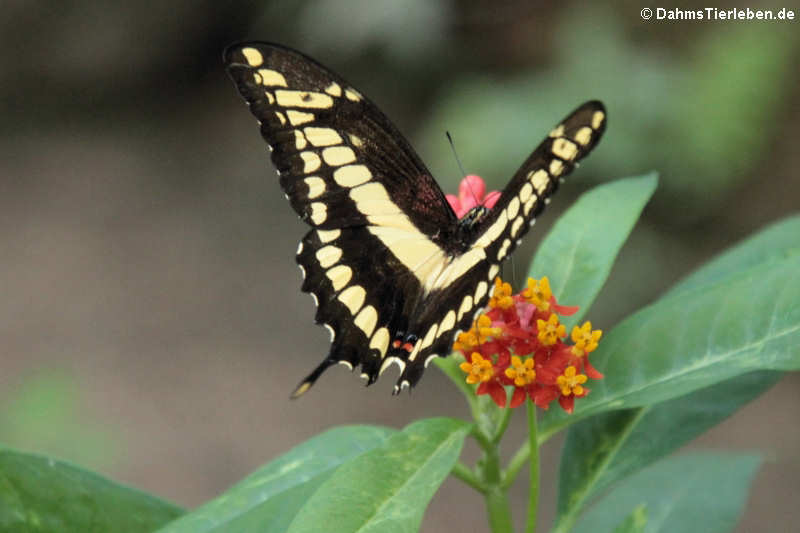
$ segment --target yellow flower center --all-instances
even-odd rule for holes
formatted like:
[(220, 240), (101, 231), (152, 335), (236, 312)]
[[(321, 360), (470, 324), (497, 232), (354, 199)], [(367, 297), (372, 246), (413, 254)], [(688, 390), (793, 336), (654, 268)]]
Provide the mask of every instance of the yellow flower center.
[(577, 374), (577, 370), (575, 366), (570, 366), (565, 369), (564, 374), (557, 377), (556, 382), (560, 389), (563, 396), (568, 396), (573, 393), (576, 396), (582, 396), (584, 392), (584, 388), (582, 386), (588, 379), (586, 375), (581, 374)]
[(523, 362), (519, 356), (512, 356), (511, 362), (511, 366), (505, 370), (505, 375), (514, 381), (515, 386), (522, 387), (534, 382), (536, 375), (534, 368), (534, 358), (528, 358)]
[(478, 352), (473, 352), (471, 355), (471, 362), (464, 362), (459, 365), (459, 367), (463, 372), (467, 373), (466, 382), (470, 384), (489, 381), (493, 375), (493, 366), (491, 361), (482, 357)]
[(546, 311), (550, 309), (550, 301), (552, 294), (549, 283), (549, 279), (545, 276), (540, 281), (533, 278), (528, 278), (528, 287), (522, 291), (523, 297), (530, 303), (534, 304), (539, 310)]
[(602, 335), (602, 330), (591, 330), (591, 321), (587, 321), (580, 327), (574, 326), (571, 333), (571, 337), (574, 343), (573, 351), (576, 355), (581, 356), (585, 353), (589, 353), (595, 350)]
[(554, 345), (558, 340), (566, 335), (566, 329), (564, 325), (559, 323), (557, 315), (552, 313), (547, 321), (539, 319), (537, 321), (537, 326), (538, 332), (537, 337), (542, 344), (546, 346)]
[(512, 289), (510, 283), (505, 283), (497, 276), (494, 281), (495, 285), (493, 293), (489, 303), (490, 308), (508, 309), (514, 304), (512, 296)]

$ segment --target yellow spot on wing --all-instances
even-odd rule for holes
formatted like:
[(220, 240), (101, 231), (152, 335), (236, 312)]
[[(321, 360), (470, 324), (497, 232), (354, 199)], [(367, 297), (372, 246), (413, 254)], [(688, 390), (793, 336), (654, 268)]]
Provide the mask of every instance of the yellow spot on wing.
[(302, 132), (298, 130), (294, 130), (295, 140), (295, 147), (299, 150), (303, 150), (307, 145), (307, 141)]
[(349, 188), (358, 186), (370, 180), (372, 176), (371, 173), (367, 167), (363, 165), (347, 165), (336, 170), (333, 175), (334, 179), (338, 185)]
[(550, 132), (549, 136), (553, 138), (558, 137), (560, 137), (564, 135), (564, 128), (563, 124), (558, 126)]
[(533, 186), (529, 183), (525, 183), (521, 189), (519, 195), (521, 202), (526, 203), (533, 191)]
[(598, 129), (602, 123), (605, 117), (604, 113), (601, 111), (597, 111), (593, 114), (592, 119), (592, 124), (591, 124), (593, 129)]
[(337, 145), (343, 143), (341, 136), (334, 130), (330, 128), (312, 127), (307, 127), (303, 130), (309, 142), (316, 147)]
[(324, 180), (318, 177), (314, 176), (313, 177), (305, 178), (304, 182), (308, 188), (308, 198), (312, 199), (316, 198), (324, 193), (326, 188)]
[(590, 142), (592, 134), (592, 130), (589, 126), (584, 126), (578, 130), (574, 136), (575, 140), (581, 145), (586, 146)]
[(332, 241), (338, 238), (341, 234), (341, 230), (337, 229), (332, 230), (317, 230), (317, 235), (321, 243), (327, 243)]
[(532, 195), (534, 196), (530, 197), (523, 207), (523, 212), (525, 216), (527, 216), (536, 203), (537, 197), (536, 195)]
[(466, 295), (463, 299), (458, 312), (457, 320), (461, 320), (465, 314), (471, 310), (473, 304), (473, 300), (472, 295)]
[(287, 114), (289, 121), (293, 126), (297, 126), (305, 123), (312, 122), (315, 118), (314, 114), (299, 111), (291, 110), (287, 110)]
[(342, 249), (335, 246), (329, 245), (317, 250), (315, 255), (320, 264), (323, 268), (327, 268), (337, 263), (342, 258)]
[[(438, 324), (433, 324), (429, 329), (426, 334), (418, 350), (422, 350), (433, 344), (438, 330)], [(409, 355), (409, 361), (413, 361), (412, 357)], [(417, 351), (413, 354), (415, 359)]]
[(509, 203), (507, 207), (507, 215), (509, 219), (516, 217), (519, 211), (520, 204), (520, 200), (518, 197), (514, 197)]
[(572, 160), (577, 155), (578, 151), (577, 145), (565, 138), (561, 137), (554, 140), (551, 149), (552, 153), (562, 159), (567, 160)]
[(384, 327), (382, 327), (375, 332), (371, 337), (369, 346), (371, 349), (375, 349), (379, 351), (382, 358), (384, 356), (388, 348), (390, 337), (388, 329)]
[(325, 203), (319, 202), (315, 202), (310, 205), (311, 212), (310, 219), (317, 225), (322, 224), (326, 220), (327, 216), (327, 207)]
[(319, 157), (315, 152), (311, 151), (305, 151), (300, 153), (300, 157), (301, 157), (304, 163), (304, 167), (303, 172), (307, 174), (315, 171), (321, 167), (321, 161)]
[(350, 147), (342, 146), (336, 146), (332, 147), (326, 148), (322, 150), (322, 156), (326, 163), (332, 166), (339, 166), (354, 162), (356, 159), (355, 152)]
[(520, 229), (523, 225), (524, 224), (524, 220), (523, 216), (520, 216), (516, 218), (512, 224), (511, 233), (512, 237), (516, 237)]
[(297, 398), (307, 392), (309, 388), (313, 385), (309, 382), (304, 382), (292, 393), (291, 397), (293, 398)]
[(475, 246), (485, 248), (493, 243), (503, 231), (507, 224), (508, 220), (506, 210), (503, 210), (495, 221), (481, 236), (475, 243)]
[(503, 242), (499, 251), (498, 250), (497, 260), (499, 261), (503, 259), (506, 255), (511, 244), (511, 242), (507, 237)]
[(367, 305), (357, 315), (354, 320), (355, 325), (362, 330), (367, 338), (371, 336), (377, 323), (378, 317), (376, 309), (372, 305)]
[(349, 88), (345, 90), (345, 94), (348, 99), (357, 102), (363, 99), (362, 95), (359, 92), (354, 89), (350, 88)]
[(550, 174), (554, 177), (559, 176), (563, 170), (563, 164), (559, 159), (555, 159), (551, 161), (549, 168)]
[(481, 281), (476, 288), (474, 299), (476, 303), (480, 302), (483, 297), (487, 295), (488, 289), (488, 285), (485, 281)]
[(548, 174), (545, 170), (540, 169), (535, 172), (531, 175), (529, 177), (530, 182), (538, 193), (542, 196), (546, 190), (550, 180)]
[(452, 329), (455, 325), (456, 319), (456, 314), (454, 310), (449, 310), (445, 317), (441, 322), (438, 331), (438, 337)]
[(341, 96), (342, 92), (342, 88), (341, 87), (338, 83), (334, 82), (332, 82), (325, 90), (325, 92), (333, 96), (337, 97)]
[(244, 47), (241, 51), (249, 65), (252, 67), (256, 67), (260, 66), (263, 62), (263, 57), (259, 50), (249, 47)]
[(303, 108), (326, 109), (333, 106), (333, 101), (332, 97), (324, 93), (304, 91), (288, 90), (275, 90), (275, 96), (278, 104), (285, 107), (298, 107)]
[(346, 289), (341, 293), (339, 294), (338, 299), (350, 310), (351, 314), (355, 315), (363, 305), (366, 293), (362, 286), (354, 285)]
[(345, 265), (338, 265), (326, 271), (326, 276), (331, 280), (334, 290), (338, 292), (348, 284), (352, 278), (352, 269)]
[(266, 86), (281, 86), (286, 87), (287, 83), (284, 76), (280, 72), (270, 69), (263, 68), (258, 70), (258, 74), (262, 77), (262, 84)]
[[(500, 267), (496, 264), (493, 264), (490, 268), (488, 277), (490, 281), (493, 281), (499, 272)], [(521, 220), (521, 217), (517, 219), (516, 218), (515, 223)]]

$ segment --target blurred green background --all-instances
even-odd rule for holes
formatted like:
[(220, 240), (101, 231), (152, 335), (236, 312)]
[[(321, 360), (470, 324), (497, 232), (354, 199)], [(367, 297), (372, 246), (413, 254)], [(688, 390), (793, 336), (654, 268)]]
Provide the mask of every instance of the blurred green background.
[[(610, 124), (602, 143), (565, 185), (515, 257), (517, 273), (524, 272), (539, 239), (567, 205), (591, 185), (656, 169), (662, 175), (659, 188), (589, 316), (604, 331), (722, 249), (800, 207), (800, 86), (798, 22), (644, 22), (637, 3), (552, 3), (430, 0), (123, 3), (10, 1), (4, 4), (0, 33), (0, 433), (2, 444), (65, 458), (184, 505), (196, 505), (295, 444), (337, 423), (374, 423), (401, 426), (421, 416), (467, 415), (458, 393), (433, 369), (411, 396), (391, 397), (392, 376), (365, 390), (350, 373), (332, 369), (302, 401), (290, 402), (287, 394), (327, 352), (328, 333), (312, 325), (313, 302), (299, 291), (300, 279), (292, 256), (305, 230), (283, 198), (255, 124), (221, 67), (221, 49), (238, 39), (270, 40), (297, 47), (343, 75), (378, 104), (411, 140), (444, 189), (454, 192), (460, 175), (444, 134), (449, 129), (465, 167), (499, 189), (553, 125), (580, 102), (597, 98), (607, 103)], [(800, 519), (796, 498), (800, 490), (800, 380), (795, 374), (692, 446), (763, 451), (769, 459), (759, 474), (739, 531), (789, 531)], [(449, 480), (426, 515), (422, 531), (484, 531), (486, 521), (479, 496)], [(543, 504), (552, 505), (558, 441), (544, 450)], [(525, 492), (523, 482), (514, 490), (520, 520)], [(522, 418), (507, 438), (518, 443), (524, 430)], [(706, 4), (683, 2), (680, 7), (699, 9)]]

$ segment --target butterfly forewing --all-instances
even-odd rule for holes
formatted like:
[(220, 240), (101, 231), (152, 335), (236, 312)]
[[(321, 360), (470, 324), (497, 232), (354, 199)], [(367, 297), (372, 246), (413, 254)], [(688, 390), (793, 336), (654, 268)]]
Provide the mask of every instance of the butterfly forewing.
[(476, 311), (485, 306), (501, 261), (507, 258), (560, 180), (595, 145), (605, 126), (605, 111), (597, 101), (584, 104), (553, 130), (514, 176), (491, 213), (465, 233), (438, 186), (406, 140), (375, 106), (343, 79), (302, 54), (282, 46), (263, 43), (246, 43), (230, 47), (224, 54), (228, 72), (261, 125), (261, 133), (271, 149), (280, 182), (293, 208), (312, 228), (300, 243), (296, 257), (305, 278), (301, 289), (313, 295), (318, 307), (315, 321), (324, 324), (332, 335), (332, 348), (324, 360), (296, 389), (294, 397), (304, 393), (327, 367), (338, 362), (354, 369), (357, 365), (370, 384), (393, 362), (402, 369), (395, 390), (416, 384), (432, 357), (448, 355), (456, 330), (468, 328)]

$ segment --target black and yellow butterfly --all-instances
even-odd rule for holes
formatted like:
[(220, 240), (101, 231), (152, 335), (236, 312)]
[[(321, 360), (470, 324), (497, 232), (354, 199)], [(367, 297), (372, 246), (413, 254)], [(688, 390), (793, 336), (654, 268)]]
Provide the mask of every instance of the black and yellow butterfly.
[(329, 354), (293, 392), (293, 398), (302, 395), (328, 367), (338, 362), (352, 369), (359, 365), (369, 385), (393, 362), (402, 370), (393, 392), (416, 385), (432, 358), (449, 354), (457, 331), (469, 328), (475, 314), (486, 304), (502, 261), (509, 257), (566, 174), (596, 145), (606, 126), (606, 111), (599, 101), (586, 102), (562, 121), (522, 164), (493, 208), (476, 207), (460, 220), (415, 151), (382, 112), (344, 79), (297, 51), (275, 44), (252, 42), (230, 46), (223, 55), (228, 72), (260, 124), (261, 133), (270, 148), (283, 190), (296, 212), (311, 228), (299, 245), (296, 258), (305, 278), (301, 289), (313, 295), (318, 307), (315, 319), (329, 330), (333, 342)]

